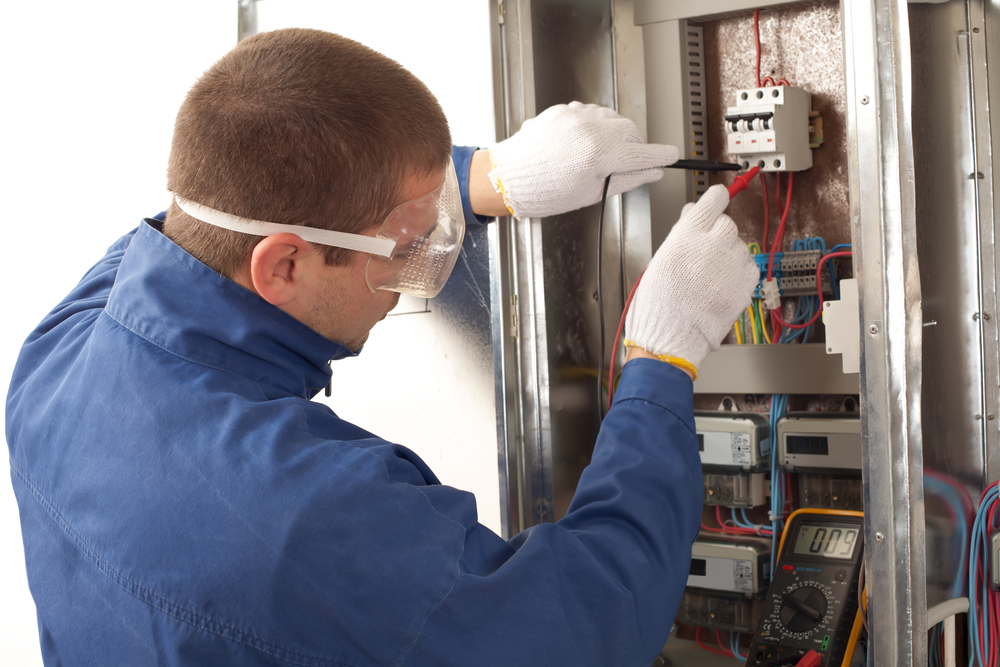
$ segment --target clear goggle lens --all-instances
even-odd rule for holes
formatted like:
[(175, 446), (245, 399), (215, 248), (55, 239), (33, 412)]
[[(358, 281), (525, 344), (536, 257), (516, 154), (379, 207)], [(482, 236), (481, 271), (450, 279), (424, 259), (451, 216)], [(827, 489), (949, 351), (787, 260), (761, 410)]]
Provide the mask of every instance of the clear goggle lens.
[(370, 290), (385, 290), (429, 298), (438, 294), (451, 274), (461, 250), (465, 227), (461, 196), (454, 167), (452, 163), (446, 171), (444, 181), (439, 188), (425, 196), (400, 205), (387, 217), (375, 238), (392, 240), (395, 244), (390, 257), (371, 255), (366, 270), (366, 279)]

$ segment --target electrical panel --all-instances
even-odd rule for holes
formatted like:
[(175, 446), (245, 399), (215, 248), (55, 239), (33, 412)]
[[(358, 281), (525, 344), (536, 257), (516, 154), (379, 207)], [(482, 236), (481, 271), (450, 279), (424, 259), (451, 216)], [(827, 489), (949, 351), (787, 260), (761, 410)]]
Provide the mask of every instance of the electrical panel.
[(756, 165), (764, 172), (802, 171), (813, 167), (813, 158), (810, 146), (810, 127), (811, 95), (804, 89), (781, 85), (758, 88), (745, 89), (737, 92), (736, 106), (728, 108), (725, 121), (729, 154), (746, 169)]
[(747, 537), (731, 539), (715, 538), (699, 538), (693, 545), (688, 587), (731, 593), (736, 593), (748, 598), (762, 595), (766, 591), (770, 577), (770, 565), (769, 561), (770, 545), (768, 540)]

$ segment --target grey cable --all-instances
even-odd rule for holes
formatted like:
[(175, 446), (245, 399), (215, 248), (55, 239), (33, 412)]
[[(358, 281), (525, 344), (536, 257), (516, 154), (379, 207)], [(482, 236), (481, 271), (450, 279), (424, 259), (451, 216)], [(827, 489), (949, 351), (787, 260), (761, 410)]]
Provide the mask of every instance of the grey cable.
[(927, 610), (927, 629), (928, 631), (951, 616), (958, 614), (969, 612), (969, 599), (965, 597), (948, 600), (935, 606)]

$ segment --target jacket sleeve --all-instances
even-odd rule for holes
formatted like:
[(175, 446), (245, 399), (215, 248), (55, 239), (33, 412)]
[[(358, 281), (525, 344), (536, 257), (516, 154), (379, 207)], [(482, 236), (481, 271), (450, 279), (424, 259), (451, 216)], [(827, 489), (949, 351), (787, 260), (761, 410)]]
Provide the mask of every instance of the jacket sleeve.
[(650, 665), (666, 640), (688, 577), (692, 542), (699, 531), (702, 496), (702, 477), (693, 420), (692, 382), (682, 371), (657, 361), (637, 358), (626, 365), (614, 403), (601, 428), (590, 465), (584, 471), (567, 515), (556, 523), (537, 525), (506, 543), (478, 525), (469, 527), (459, 575), (449, 594), (432, 613), (400, 664), (511, 665)]
[(475, 222), (482, 224), (488, 223), (490, 218), (477, 215), (472, 211), (469, 196), (469, 178), (472, 155), (478, 148), (474, 147), (452, 146), (452, 159), (455, 167), (460, 189), (465, 219), (468, 224)]

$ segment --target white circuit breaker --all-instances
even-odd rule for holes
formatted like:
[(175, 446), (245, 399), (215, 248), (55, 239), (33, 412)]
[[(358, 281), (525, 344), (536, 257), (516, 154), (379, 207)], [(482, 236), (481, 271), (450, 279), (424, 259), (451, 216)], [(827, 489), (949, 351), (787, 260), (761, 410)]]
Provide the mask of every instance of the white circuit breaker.
[(813, 161), (810, 145), (809, 116), (811, 109), (811, 95), (804, 89), (779, 85), (737, 91), (737, 106), (728, 108), (725, 118), (729, 154), (746, 169), (756, 165), (764, 172), (802, 171), (812, 167)]

